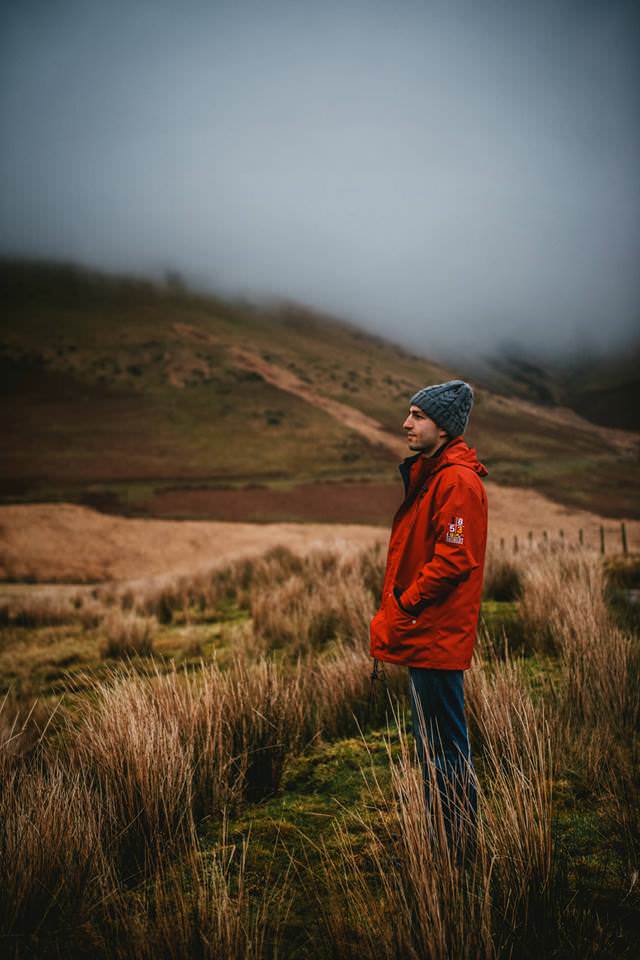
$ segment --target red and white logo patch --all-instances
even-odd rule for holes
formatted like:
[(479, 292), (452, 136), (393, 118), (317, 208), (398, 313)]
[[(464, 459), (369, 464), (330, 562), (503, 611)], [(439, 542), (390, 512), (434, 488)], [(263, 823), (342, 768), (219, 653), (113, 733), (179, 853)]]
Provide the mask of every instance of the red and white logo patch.
[(464, 544), (464, 522), (463, 517), (459, 516), (457, 517), (453, 516), (448, 526), (445, 538), (446, 542), (458, 545)]

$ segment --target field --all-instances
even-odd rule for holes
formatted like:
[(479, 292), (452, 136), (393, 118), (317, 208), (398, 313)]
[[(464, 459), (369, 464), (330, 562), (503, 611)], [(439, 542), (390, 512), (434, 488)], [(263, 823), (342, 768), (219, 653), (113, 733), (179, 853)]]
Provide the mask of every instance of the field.
[[(274, 492), (260, 489), (251, 490), (251, 505), (240, 493), (221, 496), (207, 492), (184, 493), (175, 502), (186, 516), (202, 498), (213, 513), (212, 501), (220, 512), (220, 521), (119, 517), (69, 503), (0, 505), (0, 581), (0, 601), (9, 583), (27, 582), (44, 584), (91, 583), (112, 580), (170, 576), (174, 573), (192, 573), (284, 543), (296, 552), (329, 545), (387, 543), (390, 520), (402, 497), (399, 483), (392, 485), (314, 485), (281, 492), (279, 499), (283, 513), (297, 522), (233, 522), (233, 503), (241, 517), (274, 508)], [(532, 546), (552, 544), (601, 548), (601, 534), (607, 556), (624, 548), (620, 522), (585, 511), (569, 510), (533, 491), (488, 484), (490, 542), (507, 553)], [(624, 528), (628, 549), (640, 550), (640, 522), (628, 519)], [(328, 513), (350, 523), (302, 522), (322, 519)]]
[(439, 806), (427, 811), (408, 715), (406, 670), (392, 669), (371, 690), (367, 626), (379, 602), (389, 522), (403, 495), (397, 465), (409, 452), (400, 430), (410, 395), (422, 385), (462, 375), (333, 317), (288, 302), (248, 303), (60, 264), (5, 260), (0, 267), (9, 307), (0, 345), (3, 443), (0, 479), (0, 955), (15, 958), (265, 960), (476, 960), (514, 958), (636, 957), (640, 948), (640, 743), (640, 538), (638, 433), (588, 421), (567, 407), (539, 403), (537, 372), (511, 367), (495, 388), (477, 389), (467, 440), (488, 468), (489, 550), (475, 659), (466, 676), (466, 701), (479, 788), (479, 821), (474, 840), (462, 829), (452, 857)]
[(50, 593), (22, 584), (2, 600), (0, 750), (0, 914), (2, 955), (20, 958), (366, 958), (635, 957), (640, 947), (639, 687), (640, 645), (640, 555), (615, 556), (554, 544), (511, 552), (490, 549), (476, 658), (466, 677), (466, 700), (480, 790), (480, 817), (476, 842), (461, 858), (450, 857), (438, 808), (427, 816), (407, 718), (406, 672), (394, 669), (369, 703), (368, 622), (379, 600), (384, 548), (376, 543), (349, 549), (335, 545), (294, 552), (283, 547), (172, 578), (107, 582)]

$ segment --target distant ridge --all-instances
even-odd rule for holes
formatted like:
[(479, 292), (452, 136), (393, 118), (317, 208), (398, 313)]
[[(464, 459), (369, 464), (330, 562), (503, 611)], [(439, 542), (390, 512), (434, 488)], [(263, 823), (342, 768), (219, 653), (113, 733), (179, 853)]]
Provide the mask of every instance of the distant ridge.
[(566, 406), (593, 423), (618, 429), (640, 431), (640, 338), (602, 356), (592, 353), (577, 359), (558, 359), (553, 364), (530, 356), (512, 347), (475, 361), (468, 359), (462, 364), (467, 373), (487, 389), (498, 394), (517, 397), (544, 405)]
[[(307, 484), (397, 484), (397, 462), (408, 453), (400, 430), (411, 394), (423, 384), (465, 374), (321, 312), (286, 300), (259, 304), (191, 292), (173, 275), (165, 284), (63, 264), (13, 259), (0, 260), (6, 319), (0, 337), (3, 449), (0, 458), (0, 499), (5, 502), (66, 499), (131, 514), (153, 513), (154, 499), (167, 490), (267, 487), (281, 490)], [(521, 364), (502, 369), (503, 382), (492, 391), (473, 378), (477, 399), (467, 437), (489, 469), (492, 482), (531, 487), (560, 502), (611, 516), (638, 516), (639, 435), (592, 424), (568, 408), (555, 406), (556, 382)], [(518, 398), (504, 384), (519, 378), (526, 396)]]

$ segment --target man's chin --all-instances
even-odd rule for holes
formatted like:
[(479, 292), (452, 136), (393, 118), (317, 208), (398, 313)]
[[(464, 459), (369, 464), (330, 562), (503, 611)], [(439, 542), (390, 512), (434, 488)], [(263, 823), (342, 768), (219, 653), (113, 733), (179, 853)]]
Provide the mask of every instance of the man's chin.
[(414, 442), (408, 442), (408, 448), (412, 453), (417, 454), (421, 454), (426, 457), (432, 456), (438, 449), (437, 445), (428, 448), (420, 445)]

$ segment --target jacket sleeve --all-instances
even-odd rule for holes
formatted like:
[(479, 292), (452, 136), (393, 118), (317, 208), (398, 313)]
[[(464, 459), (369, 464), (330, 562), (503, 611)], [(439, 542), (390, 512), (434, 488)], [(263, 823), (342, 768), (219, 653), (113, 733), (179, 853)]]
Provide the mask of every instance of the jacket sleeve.
[(449, 477), (434, 497), (434, 511), (432, 521), (436, 529), (436, 541), (433, 557), (423, 565), (412, 584), (401, 595), (400, 602), (403, 607), (411, 610), (425, 603), (441, 599), (480, 565), (484, 552), (486, 532), (486, 499), (464, 475), (458, 474), (451, 481)]

